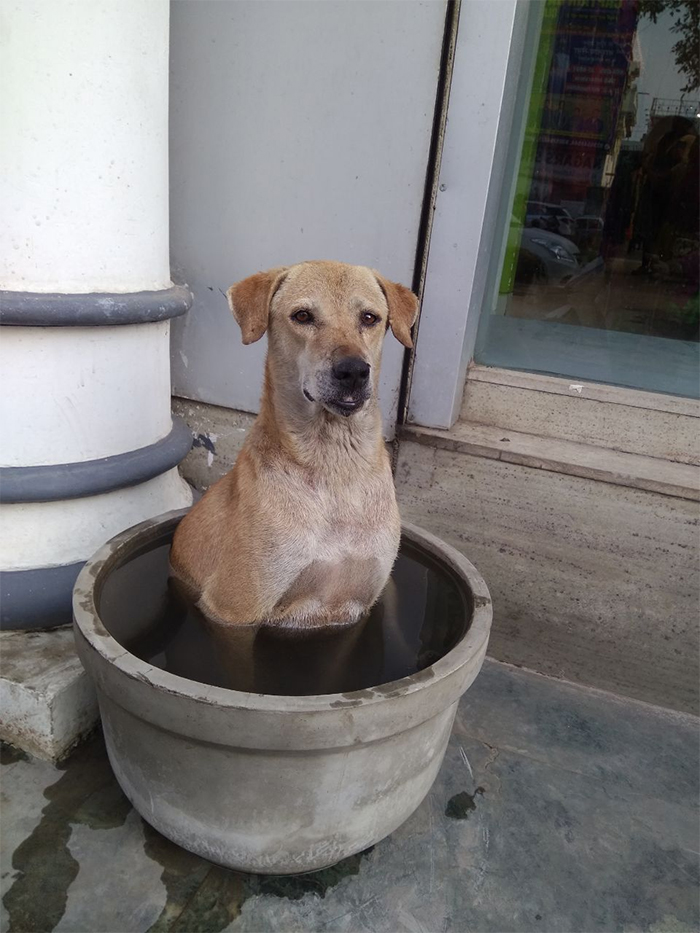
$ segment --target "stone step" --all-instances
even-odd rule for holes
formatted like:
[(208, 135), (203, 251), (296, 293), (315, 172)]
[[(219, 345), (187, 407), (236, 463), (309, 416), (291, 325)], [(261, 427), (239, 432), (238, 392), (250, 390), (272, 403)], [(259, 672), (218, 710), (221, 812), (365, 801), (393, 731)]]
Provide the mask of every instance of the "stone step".
[(401, 429), (401, 436), (416, 442), (444, 449), (521, 465), (698, 501), (700, 497), (700, 466), (604, 448), (598, 446), (520, 432), (459, 420), (450, 431), (408, 425)]

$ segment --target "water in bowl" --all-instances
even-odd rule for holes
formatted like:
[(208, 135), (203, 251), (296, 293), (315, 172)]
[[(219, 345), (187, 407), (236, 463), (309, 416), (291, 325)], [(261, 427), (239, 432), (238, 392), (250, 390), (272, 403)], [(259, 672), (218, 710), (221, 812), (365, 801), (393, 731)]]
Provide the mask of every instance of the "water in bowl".
[(334, 632), (292, 636), (262, 627), (257, 630), (211, 623), (179, 593), (168, 577), (170, 534), (131, 554), (111, 572), (97, 596), (98, 613), (109, 632), (130, 652), (157, 667), (196, 682), (238, 690), (277, 695), (316, 695), (350, 692), (394, 681), (425, 669), (449, 651), (464, 634), (469, 616), (465, 595), (451, 574), (418, 548), (404, 542), (392, 573), (392, 584), (365, 618), (353, 627)]

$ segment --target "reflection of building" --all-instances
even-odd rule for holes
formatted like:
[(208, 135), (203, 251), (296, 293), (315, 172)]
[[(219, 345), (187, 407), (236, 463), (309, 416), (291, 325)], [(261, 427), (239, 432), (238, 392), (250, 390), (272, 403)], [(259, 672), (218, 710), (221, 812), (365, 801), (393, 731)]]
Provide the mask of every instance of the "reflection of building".
[[(628, 68), (627, 82), (623, 93), (618, 122), (613, 145), (605, 160), (600, 185), (601, 189), (610, 189), (614, 180), (619, 158), (622, 150), (630, 150), (628, 144), (638, 118), (638, 95), (637, 82), (641, 69), (641, 55), (636, 32), (632, 47), (633, 56)], [(605, 206), (604, 200), (609, 192), (604, 190), (601, 207)]]
[[(620, 176), (636, 172), (638, 161), (632, 154), (642, 147), (646, 151), (681, 121), (690, 148), (700, 107), (699, 101), (654, 97), (645, 114), (640, 111), (639, 84), (644, 65), (638, 30), (638, 18), (633, 4), (619, 0), (615, 3), (590, 2), (584, 5), (572, 2), (562, 2), (554, 19), (545, 26), (553, 35), (547, 91), (542, 107), (530, 198), (562, 205), (574, 215), (591, 214), (603, 217), (608, 215), (607, 226), (615, 229), (614, 241), (624, 240), (633, 206), (631, 193), (624, 196), (624, 210), (619, 202)], [(616, 218), (611, 221), (609, 207), (612, 187), (618, 189), (614, 198)], [(633, 136), (637, 138), (643, 133), (641, 146), (630, 145)], [(631, 186), (623, 179), (622, 189)]]
[(548, 28), (553, 30), (550, 76), (542, 112), (539, 142), (535, 159), (531, 196), (566, 206), (573, 214), (598, 213), (603, 210), (606, 193), (612, 182), (622, 140), (629, 137), (637, 116), (637, 97), (636, 82), (640, 72), (639, 46), (636, 40), (637, 16), (633, 5), (622, 3), (580, 3), (563, 2)]
[(655, 97), (652, 102), (649, 114), (649, 127), (653, 126), (654, 122), (662, 117), (673, 116), (678, 116), (690, 119), (695, 119), (700, 112), (700, 101), (689, 101), (682, 99), (677, 100), (657, 98)]

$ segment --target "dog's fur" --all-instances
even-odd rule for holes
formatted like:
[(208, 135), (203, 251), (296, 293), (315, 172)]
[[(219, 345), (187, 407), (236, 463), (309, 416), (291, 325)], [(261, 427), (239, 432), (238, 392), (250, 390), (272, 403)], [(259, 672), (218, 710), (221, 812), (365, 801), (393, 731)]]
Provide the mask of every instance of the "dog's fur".
[[(418, 300), (407, 288), (388, 281), (368, 268), (329, 262), (309, 262), (256, 274), (232, 286), (227, 293), (245, 344), (259, 340), (267, 330), (269, 342), (261, 410), (232, 471), (215, 484), (178, 525), (171, 553), (171, 570), (208, 619), (237, 626), (263, 625), (296, 631), (355, 624), (377, 600), (388, 578), (399, 547), (400, 524), (389, 460), (382, 437), (377, 387), (383, 337), (388, 326), (405, 346), (411, 347), (411, 329), (417, 314)], [(337, 376), (339, 361), (351, 359), (369, 364), (369, 380), (349, 386)]]

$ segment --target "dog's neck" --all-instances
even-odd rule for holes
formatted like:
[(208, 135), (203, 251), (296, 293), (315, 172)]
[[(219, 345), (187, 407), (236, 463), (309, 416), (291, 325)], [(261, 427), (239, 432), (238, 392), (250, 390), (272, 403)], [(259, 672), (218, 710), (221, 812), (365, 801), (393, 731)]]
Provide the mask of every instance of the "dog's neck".
[(352, 469), (360, 465), (375, 464), (383, 455), (383, 443), (380, 412), (374, 392), (360, 411), (348, 417), (330, 413), (320, 403), (310, 402), (303, 397), (297, 374), (285, 372), (282, 367), (274, 366), (268, 355), (265, 368), (265, 379), (260, 414), (257, 421), (258, 430), (291, 459), (301, 466), (325, 472)]

